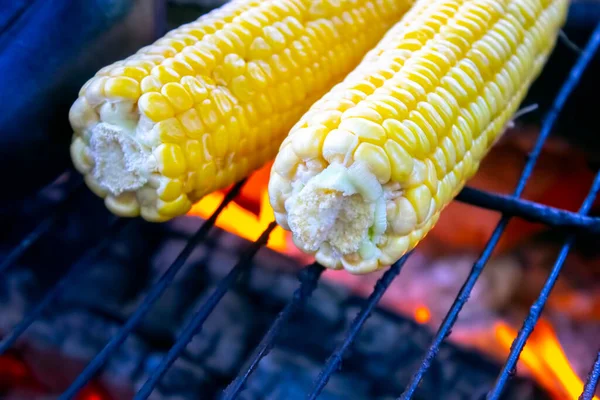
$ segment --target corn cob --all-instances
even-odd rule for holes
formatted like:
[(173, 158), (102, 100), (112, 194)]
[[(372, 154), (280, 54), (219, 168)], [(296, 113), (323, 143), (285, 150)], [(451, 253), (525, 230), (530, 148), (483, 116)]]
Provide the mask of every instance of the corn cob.
[(557, 34), (566, 16), (568, 0), (417, 0), (413, 8), (394, 26), (346, 79), (313, 105), (294, 127), (281, 146), (272, 170), (269, 185), (270, 200), (279, 224), (292, 232), (295, 244), (303, 251), (315, 255), (318, 262), (333, 269), (344, 269), (357, 274), (366, 273), (390, 265), (415, 246), (435, 224), (441, 212), (476, 171), (481, 160), (501, 134), (543, 66), (556, 41)]
[(350, 71), (411, 5), (408, 0), (236, 0), (219, 9), (173, 31), (129, 58), (104, 68), (85, 84), (70, 111), (70, 119), (74, 132), (71, 154), (75, 166), (85, 177), (85, 181), (113, 213), (123, 216), (142, 216), (145, 220), (162, 221), (187, 212), (193, 203), (209, 192), (229, 186), (274, 157), (287, 132), (310, 105)]

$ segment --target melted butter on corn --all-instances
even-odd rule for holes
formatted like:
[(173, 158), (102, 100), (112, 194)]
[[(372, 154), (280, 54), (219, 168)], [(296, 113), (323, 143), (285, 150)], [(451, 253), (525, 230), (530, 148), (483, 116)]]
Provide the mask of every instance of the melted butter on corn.
[[(74, 131), (71, 152), (74, 165), (85, 177), (85, 183), (98, 195), (105, 198), (106, 206), (114, 213), (123, 216), (140, 216), (151, 221), (162, 221), (187, 212), (193, 203), (208, 193), (235, 183), (274, 157), (286, 133), (311, 104), (348, 73), (410, 6), (410, 1), (382, 0), (235, 0), (197, 20), (170, 32), (166, 36), (132, 56), (102, 69), (84, 85), (70, 112), (70, 120)], [(323, 115), (323, 122), (335, 122), (336, 115)]]
[(344, 268), (353, 273), (366, 273), (390, 265), (415, 246), (435, 224), (441, 212), (476, 171), (482, 159), (501, 134), (543, 66), (554, 45), (559, 30), (566, 16), (568, 0), (418, 0), (412, 8), (346, 79), (313, 105), (295, 126), (283, 143), (275, 161), (269, 185), (270, 200), (280, 225), (292, 231), (294, 243), (303, 251), (316, 255), (317, 261), (330, 268)]

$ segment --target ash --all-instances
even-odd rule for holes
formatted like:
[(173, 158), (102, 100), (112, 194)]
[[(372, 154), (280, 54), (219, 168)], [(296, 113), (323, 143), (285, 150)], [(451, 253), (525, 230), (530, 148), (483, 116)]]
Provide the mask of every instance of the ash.
[[(61, 393), (120, 328), (143, 300), (148, 290), (167, 269), (203, 221), (196, 218), (183, 217), (166, 224), (150, 224), (137, 220), (129, 222), (102, 254), (83, 268), (76, 280), (26, 332), (13, 349), (26, 362), (35, 378), (45, 389), (47, 398)], [(223, 390), (238, 374), (278, 313), (289, 301), (298, 284), (297, 274), (302, 267), (296, 261), (263, 248), (252, 261), (252, 267), (227, 294), (154, 391), (151, 399), (219, 399)], [(181, 271), (141, 324), (110, 359), (95, 380), (115, 399), (130, 399), (143, 384), (173, 344), (185, 323), (235, 264), (249, 242), (215, 228), (206, 240), (196, 247)], [(264, 358), (241, 394), (240, 399), (303, 399), (329, 356), (364, 302), (364, 298), (356, 296), (349, 287), (336, 286), (322, 281), (304, 308), (294, 315), (283, 331), (274, 349)], [(320, 399), (392, 399), (399, 395), (419, 364), (433, 336), (425, 327), (382, 309), (376, 309), (343, 362), (343, 368), (333, 376)], [(111, 218), (94, 196), (83, 192), (79, 201), (86, 207), (76, 207), (16, 264), (6, 272), (0, 281), (0, 334), (8, 333), (85, 251), (104, 237)], [(499, 366), (475, 352), (464, 350), (452, 345), (444, 345), (419, 390), (419, 399), (479, 399), (490, 388), (499, 371)], [(21, 227), (12, 237), (4, 238), (0, 247), (0, 258), (62, 198), (51, 196), (47, 205), (22, 204), (21, 213), (2, 213), (3, 220)], [(544, 399), (546, 395), (530, 380), (515, 377), (506, 393), (507, 398)]]

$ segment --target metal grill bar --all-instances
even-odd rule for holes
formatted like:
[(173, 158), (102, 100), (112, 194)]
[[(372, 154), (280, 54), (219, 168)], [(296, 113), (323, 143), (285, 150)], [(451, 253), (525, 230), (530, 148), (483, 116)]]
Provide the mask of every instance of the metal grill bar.
[(199, 229), (189, 240), (185, 247), (160, 279), (149, 291), (144, 300), (119, 331), (110, 340), (105, 346), (92, 360), (83, 371), (71, 385), (59, 398), (59, 400), (65, 400), (74, 398), (77, 394), (89, 381), (109, 358), (125, 340), (129, 334), (133, 331), (151, 309), (154, 304), (171, 283), (195, 247), (207, 234), (214, 225), (219, 215), (223, 210), (239, 193), (242, 187), (246, 181), (244, 180), (234, 186), (226, 196), (215, 212), (202, 225)]
[[(507, 215), (503, 215), (481, 255), (474, 265), (466, 281), (435, 336), (432, 344), (428, 350), (422, 363), (418, 370), (412, 378), (400, 399), (403, 400), (412, 398), (418, 386), (424, 375), (429, 368), (433, 359), (437, 355), (440, 346), (444, 339), (451, 333), (451, 329), (470, 294), (485, 265), (489, 259), (511, 217)], [(531, 175), (544, 144), (569, 96), (578, 84), (583, 73), (600, 45), (600, 22), (596, 27), (584, 50), (571, 71), (568, 78), (563, 85), (554, 101), (551, 109), (542, 123), (540, 134), (534, 148), (531, 153), (512, 197), (520, 197)]]
[(43, 313), (62, 293), (66, 289), (79, 277), (80, 273), (87, 270), (88, 264), (100, 254), (105, 249), (115, 236), (125, 225), (128, 221), (121, 219), (117, 219), (112, 223), (106, 236), (99, 244), (89, 250), (77, 261), (73, 265), (66, 274), (22, 320), (15, 326), (11, 332), (4, 337), (0, 343), (0, 355), (4, 354), (16, 341)]
[(456, 199), (462, 202), (479, 207), (498, 211), (506, 215), (516, 216), (532, 222), (538, 222), (556, 227), (580, 229), (590, 233), (600, 233), (600, 217), (591, 217), (568, 211), (551, 207), (515, 197), (495, 194), (468, 187), (466, 187), (459, 194)]
[[(533, 331), (539, 319), (549, 295), (555, 284), (566, 258), (572, 247), (575, 241), (575, 234), (570, 234), (563, 244), (558, 257), (552, 269), (549, 277), (546, 281), (537, 299), (531, 307), (527, 317), (524, 322), (522, 327), (512, 344), (509, 356), (492, 390), (486, 397), (491, 400), (498, 400), (500, 397), (507, 382), (512, 374), (511, 373), (515, 368), (521, 352), (527, 340)], [(589, 193), (580, 209), (579, 213), (583, 215), (588, 213), (600, 189), (600, 173), (598, 173), (591, 188)]]
[(261, 359), (265, 357), (274, 345), (276, 340), (284, 326), (295, 312), (302, 307), (308, 298), (316, 288), (319, 278), (325, 269), (320, 265), (316, 263), (303, 269), (299, 275), (300, 285), (294, 293), (292, 299), (279, 314), (267, 332), (254, 352), (250, 357), (250, 362), (242, 368), (241, 373), (231, 383), (224, 392), (222, 400), (232, 400), (237, 398), (247, 380), (257, 367)]
[(240, 258), (238, 262), (227, 275), (226, 277), (221, 280), (213, 292), (200, 308), (189, 323), (184, 326), (183, 332), (171, 348), (167, 354), (142, 387), (133, 400), (143, 400), (148, 398), (165, 373), (196, 334), (198, 334), (202, 328), (203, 324), (230, 288), (235, 284), (242, 273), (252, 266), (251, 262), (256, 254), (268, 241), (270, 235), (277, 225), (276, 222), (271, 222), (268, 227)]
[(0, 264), (0, 274), (4, 273), (9, 267), (13, 264), (34, 244), (58, 222), (61, 219), (67, 214), (74, 202), (82, 192), (84, 186), (82, 181), (67, 195), (67, 199), (62, 202), (54, 212), (43, 220), (27, 235), (19, 243), (7, 256)]
[(578, 400), (592, 400), (593, 398), (600, 379), (600, 352), (599, 350), (597, 357), (590, 373), (585, 384), (583, 393)]
[(349, 348), (360, 331), (362, 327), (371, 314), (373, 310), (393, 280), (400, 272), (407, 259), (413, 253), (408, 253), (386, 271), (376, 284), (372, 293), (369, 297), (365, 305), (352, 322), (342, 343), (338, 345), (333, 353), (326, 362), (324, 367), (316, 380), (312, 390), (307, 399), (312, 400), (316, 399), (326, 385), (332, 375), (340, 366), (344, 352)]

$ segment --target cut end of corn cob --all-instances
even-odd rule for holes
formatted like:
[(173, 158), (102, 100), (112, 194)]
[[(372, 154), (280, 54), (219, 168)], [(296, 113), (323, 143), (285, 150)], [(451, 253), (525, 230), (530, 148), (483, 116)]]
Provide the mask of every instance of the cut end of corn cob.
[[(558, 32), (565, 18), (568, 2), (564, 0), (419, 0), (411, 10), (347, 78), (316, 103), (292, 130), (282, 144), (271, 173), (269, 195), (278, 223), (293, 233), (294, 243), (303, 251), (315, 255), (318, 262), (332, 269), (345, 269), (352, 273), (363, 274), (391, 265), (417, 245), (434, 226), (441, 212), (476, 171), (481, 160), (500, 136), (543, 66), (555, 43)], [(336, 114), (335, 122), (328, 118)]]
[(234, 0), (219, 9), (173, 31), (129, 58), (104, 68), (85, 84), (70, 111), (70, 119), (74, 132), (71, 154), (74, 165), (85, 177), (85, 181), (113, 213), (122, 216), (140, 216), (151, 221), (162, 221), (186, 213), (194, 202), (209, 193), (237, 182), (274, 157), (287, 132), (312, 103), (347, 74), (410, 6), (410, 1), (382, 0)]

